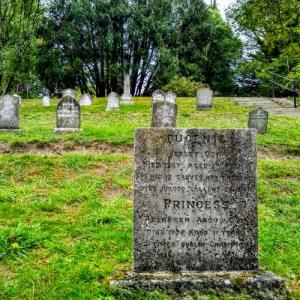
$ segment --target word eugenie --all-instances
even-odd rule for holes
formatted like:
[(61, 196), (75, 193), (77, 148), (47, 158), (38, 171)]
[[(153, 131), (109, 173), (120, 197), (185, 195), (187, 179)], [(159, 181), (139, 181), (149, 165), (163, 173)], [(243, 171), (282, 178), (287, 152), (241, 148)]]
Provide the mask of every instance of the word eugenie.
[(176, 134), (174, 135), (169, 135), (168, 134), (167, 139), (170, 144), (173, 143), (178, 143), (185, 142), (190, 143), (207, 144), (215, 144), (219, 143), (224, 144), (225, 142), (225, 138), (223, 135), (215, 134), (200, 134), (202, 135), (197, 134), (193, 135), (194, 134), (181, 135), (183, 134)]

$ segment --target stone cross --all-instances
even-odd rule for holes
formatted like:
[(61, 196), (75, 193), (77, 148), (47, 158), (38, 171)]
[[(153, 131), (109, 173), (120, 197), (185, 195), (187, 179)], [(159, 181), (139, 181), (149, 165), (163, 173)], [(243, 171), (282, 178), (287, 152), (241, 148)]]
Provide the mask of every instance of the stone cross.
[(83, 106), (91, 106), (92, 104), (92, 98), (90, 94), (86, 93), (80, 96), (80, 105)]
[(43, 96), (42, 101), (42, 106), (47, 107), (49, 107), (51, 102), (50, 97), (48, 96)]
[(14, 96), (6, 95), (4, 96), (0, 96), (0, 131), (15, 131), (19, 130), (19, 108), (20, 102), (18, 98)]
[(153, 92), (152, 97), (152, 104), (153, 102), (152, 109), (152, 127), (176, 127), (177, 110), (176, 99), (176, 94), (169, 92), (165, 94), (165, 93), (159, 90)]
[(257, 108), (253, 110), (249, 113), (248, 128), (252, 128), (256, 129), (258, 133), (262, 134), (267, 132), (268, 124), (268, 112), (262, 108), (260, 107)]
[(197, 102), (196, 106), (197, 110), (208, 110), (212, 108), (212, 102), (213, 92), (211, 89), (207, 88), (203, 88), (197, 91)]
[(53, 131), (56, 133), (70, 132), (81, 131), (80, 125), (81, 123), (80, 106), (79, 104), (74, 97), (73, 97), (69, 95), (62, 97), (57, 106), (57, 116), (56, 129)]
[(120, 103), (123, 104), (133, 104), (133, 98), (131, 94), (130, 87), (130, 75), (126, 75), (124, 79), (124, 91), (122, 97), (121, 95), (121, 99)]
[(134, 218), (134, 272), (169, 272), (192, 271), (225, 271), (258, 270), (257, 207), (256, 180), (256, 131), (249, 129), (189, 129), (152, 128), (135, 130)]
[(76, 91), (72, 89), (66, 89), (62, 91), (62, 97), (67, 96), (73, 96), (71, 97), (76, 98)]
[(107, 102), (106, 111), (115, 110), (119, 110), (119, 103), (118, 94), (114, 92), (111, 92), (107, 97)]

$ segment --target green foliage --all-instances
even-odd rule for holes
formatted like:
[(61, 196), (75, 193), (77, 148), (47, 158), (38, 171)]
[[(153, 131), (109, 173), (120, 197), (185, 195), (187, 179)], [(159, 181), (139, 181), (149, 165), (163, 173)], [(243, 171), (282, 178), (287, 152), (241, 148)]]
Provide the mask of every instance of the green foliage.
[(197, 90), (203, 88), (204, 86), (202, 83), (194, 81), (192, 79), (184, 77), (179, 77), (175, 76), (169, 83), (163, 87), (163, 90), (168, 91), (173, 91), (177, 96), (182, 97), (194, 97), (196, 94)]

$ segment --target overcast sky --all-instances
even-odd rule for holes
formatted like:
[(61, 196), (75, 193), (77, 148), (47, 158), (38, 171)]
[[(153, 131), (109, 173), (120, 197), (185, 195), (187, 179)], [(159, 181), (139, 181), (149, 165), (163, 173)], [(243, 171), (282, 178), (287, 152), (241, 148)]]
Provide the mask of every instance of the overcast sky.
[[(225, 18), (225, 11), (229, 6), (230, 4), (234, 2), (234, 0), (217, 0), (217, 4), (220, 11)], [(210, 4), (212, 2), (209, 0), (205, 0), (206, 3)]]

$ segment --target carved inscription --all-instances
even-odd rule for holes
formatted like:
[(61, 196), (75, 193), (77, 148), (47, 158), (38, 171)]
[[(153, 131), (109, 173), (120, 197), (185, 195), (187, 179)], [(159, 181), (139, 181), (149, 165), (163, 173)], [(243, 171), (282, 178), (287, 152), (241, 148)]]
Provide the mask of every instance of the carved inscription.
[(134, 231), (134, 270), (140, 272), (145, 271), (192, 271), (215, 270), (250, 270), (257, 269), (257, 214), (256, 191), (256, 150), (255, 131), (245, 129), (237, 130), (187, 129), (169, 129), (137, 129), (135, 134)]

